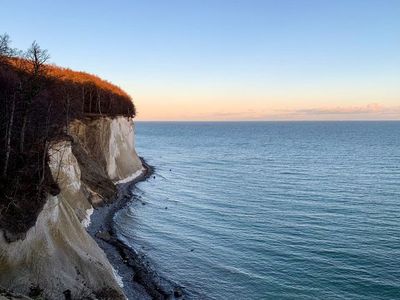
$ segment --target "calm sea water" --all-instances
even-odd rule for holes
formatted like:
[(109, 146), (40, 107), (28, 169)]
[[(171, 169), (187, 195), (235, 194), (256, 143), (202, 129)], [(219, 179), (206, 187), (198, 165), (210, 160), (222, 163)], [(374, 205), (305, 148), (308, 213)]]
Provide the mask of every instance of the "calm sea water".
[(138, 123), (136, 140), (138, 153), (156, 168), (155, 178), (139, 184), (135, 191), (141, 198), (116, 216), (119, 233), (134, 247), (148, 255), (162, 275), (184, 285), (193, 299), (400, 299), (400, 122), (251, 122), (245, 123)]

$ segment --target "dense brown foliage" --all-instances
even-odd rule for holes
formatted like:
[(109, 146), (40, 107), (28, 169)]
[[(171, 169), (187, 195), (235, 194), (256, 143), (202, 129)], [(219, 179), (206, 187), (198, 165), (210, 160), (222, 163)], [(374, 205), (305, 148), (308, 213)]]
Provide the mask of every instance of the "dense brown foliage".
[(135, 108), (129, 96), (118, 87), (93, 75), (68, 69), (46, 64), (48, 57), (47, 51), (43, 50), (35, 43), (24, 55), (16, 57), (11, 49), (7, 48), (8, 41), (1, 40), (5, 36), (0, 36), (0, 172), (0, 229), (4, 229), (9, 238), (24, 232), (33, 225), (39, 212), (43, 205), (46, 194), (58, 194), (58, 186), (53, 180), (47, 165), (48, 159), (47, 149), (54, 140), (69, 138), (68, 125), (72, 120), (90, 117), (115, 116), (121, 115), (133, 117), (135, 113)]
[[(65, 99), (69, 98), (71, 108), (70, 112), (74, 114), (74, 116), (81, 117), (86, 114), (101, 114), (111, 116), (123, 115), (124, 116), (135, 116), (136, 111), (134, 105), (130, 96), (120, 88), (103, 79), (99, 78), (98, 76), (61, 67), (54, 65), (45, 65), (44, 77), (46, 93), (42, 92), (42, 97), (48, 98), (52, 96), (57, 98), (58, 105), (65, 105)], [(16, 77), (13, 75), (29, 75), (32, 71), (32, 66), (30, 62), (25, 59), (17, 58), (10, 58), (0, 71), (3, 79), (15, 81)], [(48, 99), (48, 103), (52, 102)]]

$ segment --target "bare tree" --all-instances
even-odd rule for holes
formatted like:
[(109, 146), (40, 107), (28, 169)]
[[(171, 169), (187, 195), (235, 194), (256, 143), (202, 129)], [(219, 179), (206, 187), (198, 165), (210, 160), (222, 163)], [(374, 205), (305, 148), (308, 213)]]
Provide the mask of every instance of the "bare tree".
[(0, 59), (4, 58), (5, 57), (9, 57), (12, 51), (9, 45), (10, 45), (10, 39), (9, 35), (5, 33), (6, 34), (0, 35)]
[[(14, 92), (12, 96), (5, 94), (4, 97), (11, 97), (11, 109), (9, 117), (6, 120), (7, 126), (5, 138), (6, 140), (5, 149), (5, 153), (4, 166), (2, 172), (2, 176), (6, 176), (7, 172), (9, 159), (11, 150), (11, 142), (12, 132), (14, 120), (16, 100), (16, 93)], [(15, 54), (15, 50), (13, 50), (10, 46), (11, 41), (7, 33), (0, 36), (0, 65), (4, 63), (11, 57)]]
[(10, 46), (11, 42), (11, 40), (8, 34), (6, 33), (2, 34), (4, 35), (0, 35), (0, 64), (6, 63), (9, 58), (17, 56), (21, 54), (21, 51), (18, 50)]
[(50, 57), (47, 50), (41, 48), (35, 40), (27, 51), (25, 55), (32, 68), (32, 75), (37, 77), (42, 74), (45, 70), (44, 66), (47, 61), (48, 61)]
[(25, 106), (20, 137), (20, 142), (19, 149), (21, 153), (24, 151), (25, 134), (27, 125), (28, 124), (31, 106), (34, 99), (39, 93), (42, 88), (43, 80), (46, 71), (45, 64), (50, 57), (47, 50), (42, 49), (35, 40), (25, 54), (25, 57), (28, 63), (27, 70), (29, 76), (28, 81), (25, 86), (24, 93), (24, 101)]

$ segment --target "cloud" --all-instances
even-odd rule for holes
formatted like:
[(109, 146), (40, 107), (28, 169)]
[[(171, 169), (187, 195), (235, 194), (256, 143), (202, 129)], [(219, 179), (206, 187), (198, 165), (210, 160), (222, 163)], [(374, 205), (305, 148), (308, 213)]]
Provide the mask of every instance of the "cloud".
[(265, 110), (247, 109), (248, 110), (240, 111), (216, 111), (208, 113), (206, 113), (196, 114), (196, 117), (200, 119), (205, 119), (226, 120), (256, 120), (261, 119), (265, 117), (266, 112)]
[(400, 106), (385, 106), (378, 103), (369, 104), (358, 106), (341, 106), (323, 107), (311, 108), (289, 109), (271, 109), (263, 108), (259, 109), (249, 108), (242, 111), (230, 111), (225, 109), (220, 111), (205, 112), (201, 113), (180, 115), (178, 119), (185, 120), (207, 120), (230, 121), (242, 120), (263, 121), (268, 120), (272, 121), (277, 120), (389, 120), (400, 119)]
[(350, 106), (346, 107), (340, 106), (328, 108), (314, 108), (306, 109), (288, 110), (284, 112), (298, 115), (349, 115), (372, 114), (400, 114), (400, 106), (387, 107), (377, 103), (372, 103), (362, 106)]

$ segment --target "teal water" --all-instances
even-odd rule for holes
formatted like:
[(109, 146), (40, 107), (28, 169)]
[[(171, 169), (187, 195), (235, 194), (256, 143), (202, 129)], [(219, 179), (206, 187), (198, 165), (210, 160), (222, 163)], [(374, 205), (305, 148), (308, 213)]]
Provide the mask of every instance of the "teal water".
[(137, 123), (136, 128), (136, 142), (138, 153), (156, 168), (155, 177), (139, 184), (135, 191), (141, 201), (134, 202), (116, 216), (117, 231), (126, 242), (149, 257), (161, 274), (183, 285), (192, 299), (400, 299), (400, 122), (251, 122), (247, 123)]

